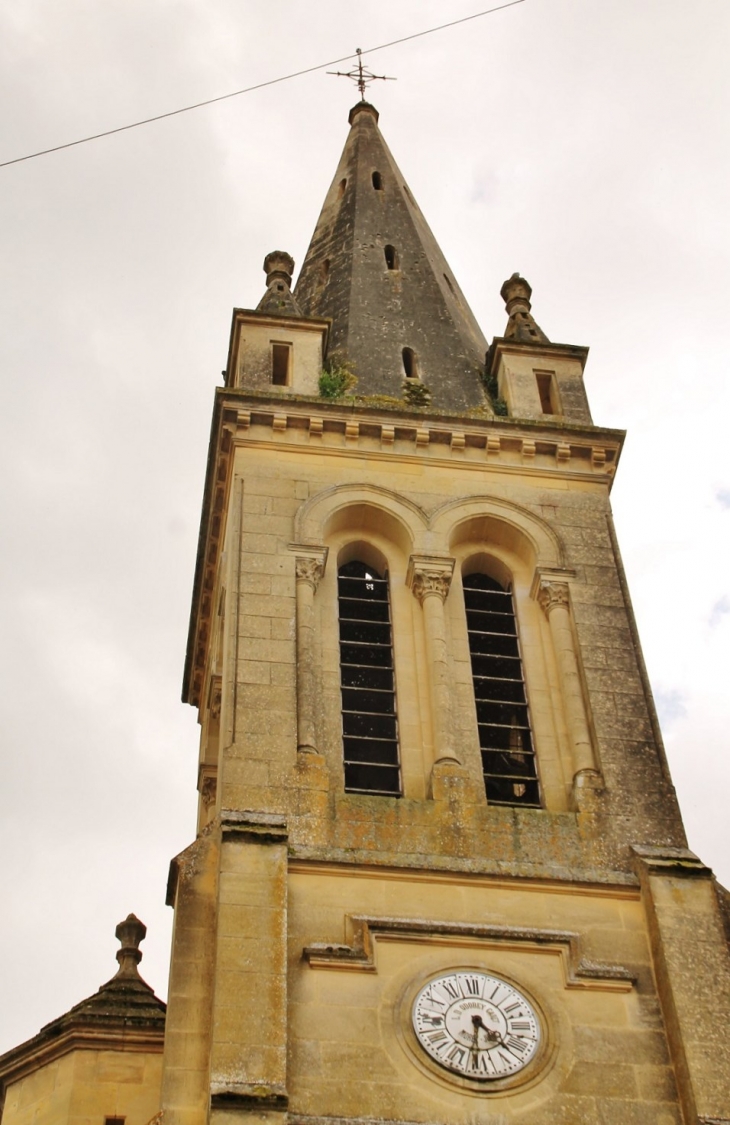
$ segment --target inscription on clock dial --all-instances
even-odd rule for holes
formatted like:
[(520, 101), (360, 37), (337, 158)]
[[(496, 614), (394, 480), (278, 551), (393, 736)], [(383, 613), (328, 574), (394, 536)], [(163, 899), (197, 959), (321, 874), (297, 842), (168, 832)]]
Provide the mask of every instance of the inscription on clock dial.
[(471, 1078), (486, 1081), (502, 1078), (516, 1073), (523, 1069), (535, 1055), (540, 1041), (540, 1025), (532, 1006), (518, 990), (503, 980), (480, 972), (464, 970), (437, 977), (421, 989), (414, 1002), (412, 1012), (413, 1028), (420, 1044), (435, 1061), (447, 1069)]

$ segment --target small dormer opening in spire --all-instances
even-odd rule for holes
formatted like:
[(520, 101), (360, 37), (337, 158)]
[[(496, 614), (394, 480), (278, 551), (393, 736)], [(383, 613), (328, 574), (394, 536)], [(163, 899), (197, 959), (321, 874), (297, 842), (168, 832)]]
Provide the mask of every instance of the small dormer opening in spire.
[(381, 173), (378, 171), (373, 171), (372, 176), (372, 180), (373, 188), (378, 191), (383, 191), (383, 181)]
[(347, 178), (342, 178), (339, 183), (338, 188), (338, 198), (343, 198), (347, 185)]
[(324, 283), (329, 273), (330, 267), (330, 258), (325, 258), (322, 263), (321, 268), (321, 279)]
[(389, 244), (384, 247), (384, 252), (387, 268), (390, 271), (394, 271), (400, 269), (398, 254), (394, 246)]
[(403, 368), (406, 379), (419, 379), (418, 365), (416, 353), (409, 347), (404, 347), (402, 351)]

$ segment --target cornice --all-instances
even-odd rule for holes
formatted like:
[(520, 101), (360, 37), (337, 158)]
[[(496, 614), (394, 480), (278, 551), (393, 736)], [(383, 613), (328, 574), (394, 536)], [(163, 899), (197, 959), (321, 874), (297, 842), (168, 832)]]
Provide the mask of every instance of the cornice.
[(390, 941), (431, 942), (435, 939), (493, 946), (529, 947), (555, 950), (563, 955), (566, 988), (586, 988), (625, 992), (630, 991), (635, 981), (634, 975), (624, 966), (591, 961), (585, 954), (581, 935), (571, 931), (503, 926), (484, 923), (464, 923), (423, 918), (375, 917), (360, 915), (345, 915), (345, 929), (350, 941), (346, 944), (319, 942), (304, 947), (303, 956), (311, 968), (353, 969), (368, 972), (376, 972), (375, 940), (380, 936)]
[(526, 343), (511, 339), (496, 337), (492, 342), (487, 353), (486, 368), (488, 373), (494, 372), (498, 358), (502, 355), (508, 354), (517, 355), (530, 355), (539, 358), (555, 359), (556, 357), (577, 359), (580, 363), (582, 371), (585, 367), (590, 348), (583, 346), (546, 342), (532, 342)]
[(162, 1053), (164, 1045), (164, 1027), (152, 1028), (138, 1028), (121, 1025), (113, 1028), (95, 1027), (73, 1027), (47, 1038), (43, 1031), (0, 1057), (0, 1107), (8, 1086), (17, 1081), (75, 1050), (106, 1050), (131, 1052)]

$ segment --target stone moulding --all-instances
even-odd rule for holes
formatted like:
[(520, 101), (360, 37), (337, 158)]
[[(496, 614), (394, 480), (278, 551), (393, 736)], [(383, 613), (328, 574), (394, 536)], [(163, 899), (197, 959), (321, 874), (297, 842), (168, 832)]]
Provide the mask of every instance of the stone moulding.
[(633, 845), (631, 849), (637, 858), (648, 871), (663, 875), (668, 875), (689, 878), (712, 878), (712, 871), (696, 855), (687, 849), (668, 847), (656, 847)]
[(286, 843), (288, 836), (287, 820), (283, 815), (247, 810), (222, 810), (220, 819), (223, 842)]
[(562, 956), (566, 987), (624, 992), (630, 991), (636, 978), (623, 966), (595, 962), (583, 956), (581, 935), (568, 931), (534, 929), (491, 925), (389, 917), (380, 918), (357, 915), (346, 915), (346, 933), (352, 936), (349, 944), (314, 943), (303, 948), (303, 956), (311, 968), (334, 969), (353, 969), (376, 973), (375, 940), (379, 936), (388, 940), (427, 941), (432, 937), (448, 937), (493, 945), (505, 944), (543, 948), (553, 947)]
[(285, 1091), (278, 1086), (249, 1084), (232, 1082), (234, 1083), (212, 1083), (211, 1088), (210, 1105), (212, 1109), (251, 1112), (258, 1113), (264, 1111), (285, 1112), (288, 1107), (288, 1097)]
[[(349, 1117), (319, 1116), (313, 1115), (289, 1114), (288, 1125), (383, 1125), (383, 1118)], [(424, 1122), (416, 1123), (400, 1119), (388, 1118), (388, 1125), (435, 1125), (435, 1123)]]
[(162, 1054), (164, 1046), (164, 1030), (124, 1027), (114, 1029), (98, 1028), (74, 1028), (49, 1038), (44, 1037), (43, 1029), (35, 1038), (25, 1042), (5, 1054), (0, 1061), (0, 1116), (6, 1089), (12, 1084), (73, 1051), (118, 1051)]
[[(405, 418), (399, 426), (368, 419), (356, 420), (347, 415), (289, 412), (267, 408), (262, 407), (237, 411), (238, 444), (259, 444), (263, 441), (295, 441), (298, 447), (313, 437), (321, 439), (324, 435), (339, 435), (342, 443), (332, 447), (333, 452), (357, 454), (356, 446), (360, 438), (376, 441), (389, 456), (405, 456), (452, 461), (469, 466), (473, 459), (464, 460), (464, 452), (471, 450), (506, 471), (557, 472), (594, 479), (600, 477), (607, 479), (614, 475), (621, 449), (621, 435), (617, 432), (603, 430), (598, 444), (586, 431), (591, 427), (579, 428), (573, 441), (566, 441), (564, 436), (520, 432), (525, 420), (513, 419), (514, 432), (496, 433), (484, 428), (463, 429), (463, 417), (459, 426), (446, 425), (437, 419), (429, 426), (423, 418), (412, 422)], [(271, 430), (271, 437), (255, 436), (251, 433), (252, 425)], [(408, 443), (411, 452), (394, 450), (395, 440)], [(525, 466), (524, 458), (536, 463)], [(378, 450), (368, 449), (376, 456)], [(318, 441), (318, 451), (324, 449)]]

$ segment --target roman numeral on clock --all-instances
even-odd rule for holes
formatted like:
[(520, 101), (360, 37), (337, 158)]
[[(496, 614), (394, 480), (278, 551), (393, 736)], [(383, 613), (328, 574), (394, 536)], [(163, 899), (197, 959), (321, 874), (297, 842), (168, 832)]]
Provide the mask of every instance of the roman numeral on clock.
[(461, 999), (461, 993), (457, 985), (452, 980), (444, 980), (440, 982), (440, 984), (444, 991), (448, 994), (451, 999), (456, 1000)]

